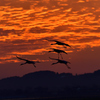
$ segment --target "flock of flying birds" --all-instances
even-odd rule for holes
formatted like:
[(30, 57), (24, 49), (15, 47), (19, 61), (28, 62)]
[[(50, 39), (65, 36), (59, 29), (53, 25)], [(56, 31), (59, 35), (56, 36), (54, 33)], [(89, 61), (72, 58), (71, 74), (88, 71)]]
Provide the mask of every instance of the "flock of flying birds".
[[(58, 53), (58, 59), (53, 58), (49, 57), (50, 59), (55, 60), (58, 62), (52, 63), (52, 65), (56, 64), (61, 63), (66, 65), (68, 69), (72, 69), (66, 64), (70, 63), (69, 64), (71, 63), (65, 60), (63, 60), (63, 58), (61, 54), (62, 53), (68, 54), (65, 52), (65, 51), (57, 49), (51, 48), (53, 50), (48, 52), (54, 52)], [(41, 63), (38, 61), (32, 61), (18, 57), (19, 56), (16, 56), (18, 59), (26, 61), (24, 62), (26, 63), (21, 63), (21, 65), (28, 64), (33, 64), (34, 66), (34, 68), (35, 66), (36, 68), (35, 63)], [(56, 44), (57, 45), (62, 45), (65, 49), (68, 45), (68, 47), (72, 47), (71, 46), (65, 43), (55, 40), (47, 40), (50, 41), (54, 41), (56, 43), (50, 45), (52, 45)], [(60, 54), (62, 59), (59, 59), (59, 54)]]

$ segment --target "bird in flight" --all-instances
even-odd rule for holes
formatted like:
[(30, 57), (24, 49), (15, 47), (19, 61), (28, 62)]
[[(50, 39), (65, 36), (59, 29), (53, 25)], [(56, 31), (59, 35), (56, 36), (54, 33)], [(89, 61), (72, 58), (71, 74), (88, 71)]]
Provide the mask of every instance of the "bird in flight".
[(56, 40), (47, 40), (49, 41), (53, 41), (57, 43), (51, 44), (52, 45), (56, 44), (59, 45), (63, 45), (65, 49), (67, 47), (65, 46), (72, 47), (70, 45)]
[(60, 63), (64, 64), (69, 68), (67, 69), (71, 69), (67, 64), (67, 63), (72, 64), (70, 62), (63, 60), (53, 58), (49, 57), (49, 58), (53, 60), (57, 60), (57, 62), (56, 63), (52, 63), (52, 65)]
[(16, 56), (18, 59), (26, 61), (26, 62), (21, 64), (21, 65), (28, 64), (33, 64), (34, 66), (34, 68), (35, 66), (36, 68), (35, 63), (41, 63), (38, 61), (32, 61), (21, 58)]
[(59, 58), (59, 54), (60, 54), (62, 59), (63, 59), (62, 55), (59, 53), (63, 53), (68, 54), (66, 52), (62, 50), (50, 48), (54, 50), (52, 51), (48, 51), (50, 52), (54, 52), (58, 53), (58, 60)]

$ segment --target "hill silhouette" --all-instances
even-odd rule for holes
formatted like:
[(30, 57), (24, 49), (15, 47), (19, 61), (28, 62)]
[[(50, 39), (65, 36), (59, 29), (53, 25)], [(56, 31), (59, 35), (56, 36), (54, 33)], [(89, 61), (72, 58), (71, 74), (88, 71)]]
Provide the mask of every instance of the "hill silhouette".
[(0, 80), (0, 98), (3, 97), (10, 97), (8, 96), (15, 97), (29, 97), (39, 97), (44, 96), (42, 97), (55, 96), (88, 96), (99, 96), (100, 92), (100, 70), (98, 70), (91, 73), (87, 73), (79, 75), (73, 75), (70, 73), (63, 73), (59, 74), (52, 71), (40, 71), (27, 74), (22, 77), (18, 77), (18, 76), (6, 78)]

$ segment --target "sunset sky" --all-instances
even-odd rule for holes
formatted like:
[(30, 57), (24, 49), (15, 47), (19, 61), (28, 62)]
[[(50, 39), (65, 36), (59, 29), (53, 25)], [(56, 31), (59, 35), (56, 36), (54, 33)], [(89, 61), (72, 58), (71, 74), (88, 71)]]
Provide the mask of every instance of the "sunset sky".
[[(60, 73), (72, 73), (73, 75), (78, 74), (91, 73), (96, 70), (100, 69), (100, 0), (0, 0), (0, 79), (13, 76), (22, 76), (25, 74), (37, 71), (47, 70), (54, 71)], [(57, 48), (63, 50), (64, 50), (68, 53), (67, 55), (62, 53), (64, 60), (71, 62), (71, 64), (67, 64), (72, 68), (68, 69), (64, 64), (60, 64), (52, 65), (51, 64), (57, 61), (52, 61), (49, 57), (55, 58), (59, 58), (57, 53), (48, 53), (48, 51), (52, 49), (49, 48)], [(27, 64), (22, 66), (19, 65), (24, 62), (16, 58), (16, 55), (22, 58), (35, 61), (38, 60), (42, 63), (40, 63), (36, 64), (36, 68), (32, 65)], [(57, 40), (68, 44), (71, 45), (71, 49), (70, 47), (65, 48), (62, 46), (55, 45), (51, 45), (51, 43), (56, 43), (52, 41), (46, 41), (48, 40)]]

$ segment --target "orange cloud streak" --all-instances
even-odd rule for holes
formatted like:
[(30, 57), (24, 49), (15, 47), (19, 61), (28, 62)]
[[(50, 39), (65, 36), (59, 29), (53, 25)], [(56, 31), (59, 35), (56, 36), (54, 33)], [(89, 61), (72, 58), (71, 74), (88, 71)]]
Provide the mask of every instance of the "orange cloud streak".
[[(76, 49), (80, 50), (87, 47), (88, 46), (92, 47), (96, 47), (100, 46), (100, 19), (100, 14), (99, 16), (100, 9), (99, 5), (90, 6), (90, 4), (99, 4), (99, 0), (77, 0), (74, 2), (75, 1), (69, 2), (69, 0), (53, 0), (55, 1), (49, 0), (45, 0), (41, 1), (41, 0), (34, 1), (23, 0), (19, 0), (19, 6), (14, 7), (10, 1), (10, 0), (8, 4), (5, 0), (5, 5), (0, 6), (0, 41), (2, 46), (5, 45), (5, 48), (10, 48), (6, 46), (9, 44), (12, 49), (10, 58), (14, 58), (13, 57), (12, 55), (16, 54), (25, 55), (36, 55), (38, 52), (40, 55), (44, 55), (47, 47), (51, 47), (50, 42), (44, 41), (46, 39), (54, 39), (62, 41), (69, 44)], [(20, 47), (17, 51), (16, 49), (17, 49), (19, 44), (22, 44), (22, 46), (25, 50), (19, 52)], [(10, 53), (6, 50), (4, 54), (1, 58), (2, 59), (7, 59), (7, 56), (5, 55)], [(38, 46), (35, 46), (35, 50), (32, 46), (31, 48), (32, 43), (35, 44), (38, 42), (39, 40)], [(68, 48), (69, 52), (73, 53), (73, 49)], [(27, 9), (26, 4), (24, 5), (22, 4), (27, 3), (28, 8)], [(44, 43), (44, 45), (42, 44), (40, 45), (39, 43)], [(53, 47), (57, 47), (58, 46), (53, 46)]]

